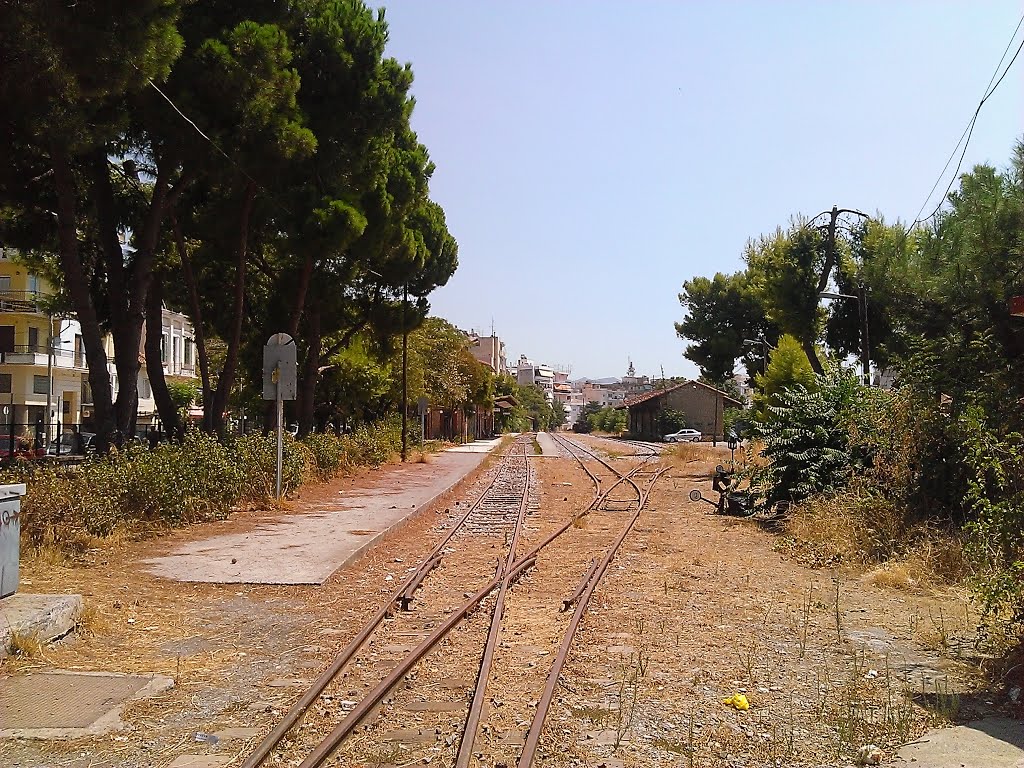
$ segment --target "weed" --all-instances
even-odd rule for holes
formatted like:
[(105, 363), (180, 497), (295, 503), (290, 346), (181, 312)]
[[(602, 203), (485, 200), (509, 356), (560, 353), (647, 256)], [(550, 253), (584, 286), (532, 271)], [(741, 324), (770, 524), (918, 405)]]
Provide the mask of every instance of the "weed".
[(36, 635), (29, 633), (22, 633), (12, 629), (8, 644), (8, 652), (11, 657), (18, 658), (29, 658), (41, 656), (44, 648), (44, 644)]
[(841, 594), (841, 581), (838, 572), (833, 577), (833, 581), (835, 588), (835, 596), (834, 609), (835, 623), (837, 634), (837, 638), (841, 644), (843, 639), (842, 633), (840, 600)]
[(684, 745), (678, 742), (667, 739), (663, 737), (656, 737), (651, 740), (652, 746), (667, 752), (680, 755), (686, 754), (688, 751)]
[(811, 612), (812, 612), (814, 584), (812, 582), (809, 586), (806, 598), (801, 600), (801, 615), (802, 619), (799, 626), (799, 636), (800, 658), (803, 659), (806, 652)]
[(748, 682), (752, 685), (756, 683), (754, 672), (757, 652), (755, 647), (749, 647), (744, 651), (739, 653), (739, 659), (745, 671)]
[(640, 675), (636, 669), (625, 668), (620, 679), (617, 697), (614, 712), (615, 738), (613, 744), (613, 749), (618, 750), (633, 723), (640, 698)]
[(75, 624), (75, 630), (78, 635), (83, 636), (97, 636), (109, 630), (109, 623), (108, 618), (94, 603), (87, 603), (83, 608)]
[(611, 718), (612, 712), (608, 709), (598, 706), (586, 705), (581, 707), (575, 707), (570, 710), (575, 719), (585, 720), (596, 726), (601, 726)]

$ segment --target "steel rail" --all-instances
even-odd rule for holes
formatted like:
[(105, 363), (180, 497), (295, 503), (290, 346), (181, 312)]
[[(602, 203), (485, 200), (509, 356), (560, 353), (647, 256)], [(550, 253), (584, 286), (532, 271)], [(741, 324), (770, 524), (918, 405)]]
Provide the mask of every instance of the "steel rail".
[(661, 470), (654, 476), (648, 489), (643, 493), (638, 508), (613, 544), (609, 547), (597, 568), (589, 572), (590, 577), (578, 600), (572, 617), (563, 637), (563, 641), (555, 657), (542, 695), (538, 703), (518, 764), (518, 768), (531, 768), (534, 759), (543, 727), (561, 672), (567, 659), (577, 630), (591, 598), (598, 584), (621, 545), (636, 524), (658, 477), (668, 470)]
[[(588, 448), (560, 436), (557, 438), (562, 441), (564, 445), (569, 446), (571, 452), (573, 448), (590, 456), (610, 470), (618, 479), (591, 503), (590, 509), (596, 508), (607, 500), (613, 490), (621, 484), (627, 482), (632, 486), (637, 495), (638, 501), (642, 496), (642, 492), (638, 485), (630, 478), (642, 470), (645, 464), (652, 458), (657, 457), (656, 452), (644, 457), (642, 463), (625, 474), (621, 472)], [(574, 456), (579, 462), (583, 463), (578, 456)]]
[[(374, 689), (370, 691), (314, 749), (300, 764), (298, 768), (319, 768), (342, 742), (367, 716), (372, 710), (407, 673), (464, 618), (501, 582), (501, 576), (496, 576), (441, 623), (382, 680)], [(509, 571), (509, 577), (514, 578), (535, 563), (538, 554), (552, 542), (568, 530), (581, 515), (570, 519), (517, 560)], [(596, 487), (595, 494), (599, 495), (599, 481), (576, 454), (572, 455), (593, 479)], [(584, 511), (583, 516), (593, 509), (592, 505)], [(621, 475), (617, 470), (609, 465), (612, 472)]]
[[(328, 667), (312, 682), (310, 686), (242, 763), (241, 768), (259, 768), (282, 740), (301, 720), (309, 706), (314, 703), (333, 680), (351, 660), (383, 621), (394, 611), (396, 603), (403, 602), (403, 606), (408, 606), (403, 597), (411, 585), (420, 583), (425, 575), (424, 571), (432, 561), (438, 560), (443, 549), (447, 546), (469, 517), (483, 502), (487, 494), (494, 486), (513, 459), (519, 456), (514, 443), (502, 458), (502, 463), (492, 480), (477, 499), (457, 521), (450, 530), (421, 562), (420, 566), (400, 585), (392, 596), (337, 655)], [(525, 444), (522, 444), (523, 454), (525, 456)]]
[(467, 717), (455, 764), (457, 768), (468, 768), (471, 760), (481, 717), (494, 654), (500, 640), (502, 620), (504, 615), (506, 596), (510, 583), (509, 573), (514, 562), (520, 535), (528, 506), (530, 482), (532, 473), (531, 464), (527, 461), (527, 475), (516, 523), (502, 572), (502, 577), (491, 618), (490, 628), (482, 656), (473, 697)]
[[(369, 692), (313, 750), (300, 764), (298, 768), (317, 768), (326, 761), (343, 739), (349, 735), (387, 694), (412, 668), (424, 656), (504, 580), (498, 575), (485, 585), (457, 610), (450, 614), (373, 689)], [(506, 576), (510, 579), (517, 577), (536, 562), (536, 553), (518, 560)]]

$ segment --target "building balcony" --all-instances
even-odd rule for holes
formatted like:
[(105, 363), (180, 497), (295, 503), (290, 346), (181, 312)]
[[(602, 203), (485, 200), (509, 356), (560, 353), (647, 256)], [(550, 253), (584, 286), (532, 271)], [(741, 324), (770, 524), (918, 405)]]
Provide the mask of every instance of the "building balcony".
[(36, 314), (48, 314), (45, 300), (50, 296), (38, 291), (23, 291), (8, 290), (0, 292), (0, 313), (9, 312)]
[[(39, 366), (44, 368), (48, 366), (48, 359), (45, 344), (35, 345), (16, 345), (12, 351), (0, 353), (0, 364)], [(53, 368), (84, 370), (88, 368), (84, 354), (62, 349), (53, 349)]]

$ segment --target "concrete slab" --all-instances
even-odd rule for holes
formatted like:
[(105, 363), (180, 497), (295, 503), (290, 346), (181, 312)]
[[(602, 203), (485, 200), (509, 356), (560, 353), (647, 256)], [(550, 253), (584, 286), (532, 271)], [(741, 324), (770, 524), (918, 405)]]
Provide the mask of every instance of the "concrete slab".
[(567, 454), (551, 435), (545, 432), (537, 432), (537, 441), (542, 450), (542, 455), (546, 457), (562, 457)]
[(98, 735), (124, 728), (120, 716), (125, 702), (154, 695), (174, 686), (171, 678), (155, 674), (131, 675), (114, 673), (49, 671), (0, 678), (0, 739), (20, 738), (24, 739), (65, 740)]
[(219, 535), (182, 545), (167, 555), (146, 560), (147, 569), (156, 576), (184, 582), (286, 584), (322, 584), (338, 569), (357, 557), (384, 533), (448, 490), (479, 465), (496, 442), (487, 440), (488, 450), (450, 450), (435, 455), (429, 464), (406, 464), (386, 467), (376, 489), (339, 491), (337, 501), (297, 513), (274, 515), (249, 532)]
[(445, 449), (446, 453), (488, 453), (498, 446), (502, 439), (501, 437), (489, 440), (479, 440), (472, 442)]
[(1024, 722), (1005, 718), (992, 717), (960, 726), (929, 731), (916, 741), (901, 748), (894, 757), (893, 765), (912, 765), (916, 768), (1024, 768)]
[(82, 611), (83, 603), (81, 595), (50, 595), (17, 593), (0, 601), (0, 659), (8, 655), (12, 634), (35, 637), (38, 641), (46, 643), (63, 637), (72, 631)]

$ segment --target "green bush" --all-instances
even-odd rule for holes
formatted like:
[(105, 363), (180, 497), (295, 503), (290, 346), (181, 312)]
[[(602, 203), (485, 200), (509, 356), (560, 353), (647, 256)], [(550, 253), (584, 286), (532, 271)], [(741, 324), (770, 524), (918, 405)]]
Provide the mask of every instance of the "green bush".
[(837, 369), (822, 376), (816, 376), (812, 390), (799, 383), (778, 391), (755, 418), (755, 433), (764, 445), (761, 454), (768, 462), (754, 471), (751, 487), (759, 504), (771, 507), (780, 501), (799, 502), (818, 493), (834, 493), (846, 485), (855, 470), (847, 422), (854, 402), (863, 395), (863, 390), (850, 373)]
[[(250, 434), (225, 445), (204, 432), (189, 430), (181, 443), (164, 443), (153, 449), (135, 445), (105, 456), (92, 458), (73, 468), (22, 462), (0, 473), (0, 483), (25, 482), (29, 488), (22, 502), (22, 531), (29, 543), (37, 545), (55, 543), (72, 547), (90, 537), (109, 536), (119, 525), (139, 521), (176, 526), (225, 517), (242, 503), (263, 504), (276, 494), (276, 438), (272, 435)], [(283, 446), (282, 491), (289, 494), (309, 480), (325, 480), (357, 465), (378, 465), (391, 459), (399, 449), (401, 440), (400, 420), (395, 418), (362, 426), (350, 435), (314, 434), (299, 443), (286, 434)]]
[(986, 613), (991, 616), (1005, 618), (1024, 626), (1024, 436), (1015, 431), (999, 437), (985, 426), (981, 409), (969, 409), (957, 420), (963, 437), (961, 444), (965, 464), (971, 471), (967, 499), (975, 519), (965, 526), (969, 535), (967, 553), (977, 567), (975, 583)]
[(327, 479), (352, 465), (351, 458), (346, 448), (344, 440), (330, 433), (313, 433), (305, 437), (302, 441), (309, 450), (313, 469), (318, 479)]

